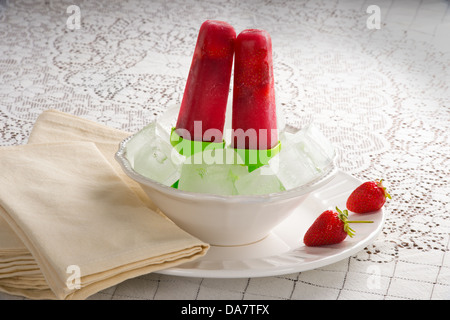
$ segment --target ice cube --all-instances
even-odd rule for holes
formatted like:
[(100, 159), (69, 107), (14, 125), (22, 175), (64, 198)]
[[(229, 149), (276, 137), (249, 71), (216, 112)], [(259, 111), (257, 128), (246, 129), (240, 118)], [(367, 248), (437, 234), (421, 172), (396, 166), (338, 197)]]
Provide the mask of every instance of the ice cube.
[(284, 146), (282, 145), (281, 151), (269, 161), (269, 166), (281, 182), (285, 189), (288, 190), (312, 181), (317, 175), (319, 171), (311, 160), (306, 154), (298, 152), (294, 146), (286, 143)]
[(169, 137), (170, 139), (170, 136), (172, 129), (176, 126), (180, 105), (175, 105), (167, 108), (167, 109), (161, 116), (157, 118), (157, 122), (158, 128), (160, 135), (164, 137), (164, 138)]
[(292, 136), (289, 142), (294, 145), (298, 152), (305, 155), (310, 158), (318, 170), (322, 171), (328, 167), (332, 162), (335, 155), (335, 151), (333, 146), (331, 143), (315, 125), (311, 124), (305, 127)]
[(128, 142), (126, 156), (135, 171), (144, 176), (171, 187), (180, 177), (181, 167), (186, 158), (178, 153), (171, 145), (169, 140), (164, 133), (161, 134), (158, 130), (158, 124), (154, 122), (145, 127)]
[(234, 184), (239, 195), (258, 195), (274, 193), (285, 191), (285, 189), (278, 177), (275, 174), (268, 166), (264, 166), (253, 171), (249, 173), (248, 172), (240, 175)]
[(286, 145), (287, 144), (292, 142), (289, 142), (293, 140), (294, 133), (289, 132), (285, 130), (279, 133), (279, 139), (282, 146)]
[(187, 159), (182, 167), (181, 174), (178, 185), (178, 189), (186, 191), (223, 195), (236, 195), (237, 193), (234, 183), (240, 176), (248, 173), (247, 167), (240, 165), (235, 162), (237, 158), (234, 151), (230, 149), (217, 149), (213, 150), (205, 150), (204, 152), (195, 154)]

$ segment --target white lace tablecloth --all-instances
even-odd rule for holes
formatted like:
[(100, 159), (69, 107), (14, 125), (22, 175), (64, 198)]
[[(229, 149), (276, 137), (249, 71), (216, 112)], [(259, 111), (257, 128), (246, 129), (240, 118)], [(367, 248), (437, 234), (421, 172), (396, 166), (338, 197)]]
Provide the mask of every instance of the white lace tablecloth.
[[(449, 251), (450, 213), (450, 47), (447, 42), (450, 31), (450, 15), (447, 1), (353, 0), (293, 1), (237, 1), (233, 0), (183, 1), (61, 1), (1, 0), (0, 5), (0, 146), (25, 144), (35, 120), (43, 110), (55, 109), (130, 132), (137, 131), (163, 113), (166, 107), (180, 102), (200, 24), (207, 19), (226, 20), (239, 31), (248, 28), (266, 29), (272, 36), (278, 106), (283, 109), (287, 124), (298, 127), (313, 120), (338, 148), (338, 165), (341, 170), (363, 180), (383, 178), (392, 198), (385, 206), (387, 216), (384, 229), (374, 242), (350, 258), (315, 270), (272, 277), (236, 279), (209, 279), (150, 274), (129, 280), (94, 295), (91, 299), (450, 299), (450, 255)], [(367, 24), (371, 14), (366, 11), (370, 5), (377, 5), (381, 13), (379, 29)], [(80, 8), (80, 26), (72, 30), (73, 13), (71, 4)], [(377, 286), (369, 285), (375, 267), (378, 273)], [(0, 293), (0, 299), (18, 298)]]

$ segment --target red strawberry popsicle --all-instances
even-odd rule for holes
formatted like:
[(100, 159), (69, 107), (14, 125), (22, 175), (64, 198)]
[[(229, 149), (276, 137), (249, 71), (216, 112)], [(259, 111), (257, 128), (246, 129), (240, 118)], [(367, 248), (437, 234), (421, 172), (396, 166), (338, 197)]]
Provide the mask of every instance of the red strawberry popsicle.
[[(264, 150), (271, 149), (278, 144), (277, 124), (275, 98), (273, 69), (272, 52), (272, 45), (270, 36), (267, 31), (256, 29), (248, 29), (241, 32), (237, 37), (235, 47), (235, 56), (232, 123), (233, 131), (232, 143), (234, 148), (241, 149), (253, 149)], [(256, 141), (249, 140), (255, 140), (249, 132), (256, 132)]]
[[(215, 142), (222, 142), (223, 130), (225, 119), (226, 110), (234, 53), (234, 46), (236, 37), (236, 33), (233, 27), (229, 24), (225, 22), (213, 20), (207, 20), (201, 25), (181, 105), (176, 126), (176, 131), (182, 138), (196, 141)], [(201, 126), (202, 130), (194, 130), (194, 121), (201, 121)], [(209, 137), (204, 136), (204, 132), (211, 128), (215, 134)], [(186, 133), (190, 134), (189, 138)]]

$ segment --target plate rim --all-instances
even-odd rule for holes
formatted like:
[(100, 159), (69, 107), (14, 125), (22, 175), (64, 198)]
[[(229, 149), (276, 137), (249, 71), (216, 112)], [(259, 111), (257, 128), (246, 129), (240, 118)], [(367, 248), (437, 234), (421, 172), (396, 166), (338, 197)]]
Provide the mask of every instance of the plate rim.
[[(207, 269), (181, 268), (182, 264), (171, 268), (155, 271), (155, 273), (165, 275), (181, 277), (204, 278), (231, 279), (229, 278), (252, 278), (276, 276), (286, 275), (292, 273), (308, 271), (332, 264), (350, 257), (360, 251), (375, 240), (382, 231), (386, 220), (386, 213), (384, 208), (381, 208), (376, 214), (381, 216), (380, 221), (374, 229), (368, 232), (367, 236), (349, 247), (332, 254), (319, 259), (306, 262), (300, 262), (285, 266), (272, 268), (256, 269)], [(362, 184), (363, 181), (339, 169), (335, 178), (341, 174)], [(279, 256), (296, 250), (305, 246), (301, 246), (289, 249), (286, 253), (281, 253)], [(319, 248), (331, 248), (340, 244), (335, 245), (325, 246)], [(324, 187), (333, 182), (334, 178), (322, 187)], [(201, 258), (207, 257), (207, 254)]]

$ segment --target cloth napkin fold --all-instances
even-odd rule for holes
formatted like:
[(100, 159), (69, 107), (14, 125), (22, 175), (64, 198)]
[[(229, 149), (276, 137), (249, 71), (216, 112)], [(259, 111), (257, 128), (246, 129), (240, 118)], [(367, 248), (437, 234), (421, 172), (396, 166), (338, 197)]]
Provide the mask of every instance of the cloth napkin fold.
[[(161, 213), (157, 213), (152, 204), (132, 181), (120, 174), (113, 158), (119, 141), (128, 134), (114, 130), (108, 135), (109, 128), (55, 111), (43, 112), (36, 123), (27, 145), (0, 148), (0, 216), (0, 273), (0, 291), (37, 299), (84, 299), (99, 291), (133, 277), (171, 267), (198, 258), (206, 253), (209, 246), (179, 228)], [(60, 143), (54, 140), (67, 140)]]
[[(28, 140), (28, 144), (57, 142), (78, 141), (94, 142), (98, 148), (113, 167), (116, 172), (150, 209), (162, 214), (159, 210), (148, 197), (137, 182), (129, 178), (123, 171), (115, 159), (114, 155), (118, 148), (118, 143), (130, 135), (130, 133), (119, 130), (76, 116), (55, 110), (50, 109), (43, 112), (37, 119), (33, 127)], [(0, 213), (0, 259), (4, 252), (10, 253), (15, 252), (30, 253), (20, 240), (1, 217)]]
[(113, 167), (116, 172), (139, 197), (148, 207), (154, 210), (159, 210), (148, 197), (138, 183), (127, 176), (123, 171), (119, 163), (115, 160), (114, 156), (118, 148), (119, 143), (130, 135), (130, 133), (105, 126), (96, 122), (55, 110), (47, 110), (40, 115), (34, 125), (28, 140), (28, 144), (56, 142), (77, 141), (81, 141), (94, 142), (99, 150)]

